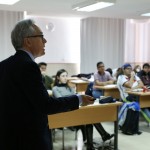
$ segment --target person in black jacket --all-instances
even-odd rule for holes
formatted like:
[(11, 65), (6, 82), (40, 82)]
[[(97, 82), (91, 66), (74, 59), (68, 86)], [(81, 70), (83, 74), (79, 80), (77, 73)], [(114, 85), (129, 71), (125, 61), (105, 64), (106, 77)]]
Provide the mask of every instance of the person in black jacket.
[[(150, 89), (150, 65), (148, 63), (144, 63), (146, 64), (143, 64), (143, 69), (137, 74), (140, 78), (144, 85), (145, 87), (146, 85), (146, 88)], [(145, 114), (147, 117), (146, 116), (146, 121), (148, 116), (149, 120), (150, 118), (150, 108), (149, 107), (147, 108), (142, 108), (142, 110)]]
[(32, 20), (28, 19), (29, 20), (23, 20), (17, 23), (11, 33), (11, 40), (16, 52), (14, 55), (0, 62), (0, 121), (1, 119), (0, 128), (0, 150), (52, 150), (52, 142), (49, 135), (48, 119), (47, 116), (49, 114), (54, 114), (59, 112), (63, 112), (78, 109), (79, 107), (79, 103), (83, 103), (85, 105), (93, 103), (93, 98), (89, 96), (81, 95), (73, 95), (69, 97), (54, 98), (49, 96), (45, 87), (42, 80), (42, 76), (40, 70), (38, 66), (34, 61), (34, 59), (45, 54), (45, 49), (44, 49), (46, 41), (41, 30)]
[(52, 90), (53, 82), (53, 81), (52, 77), (46, 74), (47, 64), (45, 62), (41, 62), (39, 63), (38, 64), (38, 65), (40, 69), (42, 75), (43, 81), (44, 84), (47, 90)]
[(143, 69), (137, 74), (140, 78), (145, 86), (149, 87), (150, 89), (150, 65), (148, 63), (144, 63), (146, 64), (143, 64)]

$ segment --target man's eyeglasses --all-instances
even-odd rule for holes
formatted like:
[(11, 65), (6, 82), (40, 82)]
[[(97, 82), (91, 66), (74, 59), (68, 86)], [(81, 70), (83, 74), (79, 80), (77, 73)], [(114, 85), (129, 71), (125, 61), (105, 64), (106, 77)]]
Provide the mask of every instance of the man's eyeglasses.
[(126, 68), (124, 69), (131, 70), (132, 70), (132, 68), (128, 67), (130, 68)]
[(35, 37), (40, 37), (43, 41), (44, 39), (44, 35), (34, 35), (32, 36), (28, 36), (25, 38), (29, 38), (32, 37), (30, 38)]
[(98, 66), (98, 68), (104, 68), (106, 66)]

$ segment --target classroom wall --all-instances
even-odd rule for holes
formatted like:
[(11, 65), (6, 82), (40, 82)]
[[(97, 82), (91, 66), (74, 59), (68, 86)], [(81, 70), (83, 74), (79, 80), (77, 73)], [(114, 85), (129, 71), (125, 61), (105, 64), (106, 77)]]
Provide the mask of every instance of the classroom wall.
[[(46, 37), (47, 42), (45, 48), (45, 55), (37, 59), (36, 58), (36, 62), (44, 61), (48, 63), (79, 63), (80, 61), (80, 21), (79, 19), (75, 19), (67, 18), (68, 19), (62, 18), (53, 18), (43, 17), (27, 16), (27, 18), (31, 18), (35, 20), (35, 23), (42, 29), (45, 39)], [(46, 25), (48, 25), (49, 24), (53, 24), (54, 27), (52, 31), (46, 29)]]
[(97, 69), (96, 65), (98, 61), (103, 61), (105, 65), (105, 68), (117, 68), (121, 66), (124, 62), (124, 28), (125, 26), (124, 19), (104, 18), (96, 18), (90, 17), (92, 18), (86, 18), (81, 20), (81, 66), (80, 71), (83, 72), (87, 73), (96, 71)]
[[(126, 27), (123, 19), (103, 18), (87, 18), (80, 20), (81, 19), (63, 18), (55, 18), (41, 17), (29, 16), (26, 18), (33, 18), (35, 21), (41, 28), (47, 41), (45, 49), (46, 49), (46, 55), (36, 59), (36, 63), (43, 61), (48, 63), (49, 68), (49, 74), (55, 74), (58, 69), (64, 68), (70, 72), (70, 74), (87, 73), (96, 71), (96, 63), (99, 61), (103, 61), (106, 67), (116, 68), (121, 66), (126, 60), (124, 60), (124, 56), (125, 49), (124, 40), (125, 31), (124, 31)], [(15, 23), (23, 17), (23, 13), (21, 12), (0, 11), (1, 24), (0, 31), (1, 29), (0, 42), (0, 50), (1, 54), (0, 56), (0, 60), (5, 59), (16, 52), (11, 44), (10, 37), (10, 33)], [(142, 65), (145, 62), (141, 61), (131, 60), (127, 61), (134, 65), (138, 64)], [(46, 29), (46, 25), (49, 25), (49, 23), (54, 25), (54, 29), (52, 31)], [(145, 58), (145, 57), (149, 58), (149, 55), (145, 55), (141, 52), (143, 57), (139, 58)], [(144, 46), (148, 48), (147, 43), (149, 43), (148, 40)], [(150, 32), (146, 32), (146, 36)], [(81, 29), (79, 28), (81, 23)], [(128, 56), (126, 54), (126, 59)], [(81, 55), (81, 60), (79, 59)]]
[(63, 69), (67, 70), (68, 74), (68, 76), (76, 75), (79, 74), (79, 68), (80, 70), (79, 66), (80, 68), (79, 64), (75, 63), (48, 63), (47, 66), (47, 74), (51, 76), (56, 75), (56, 72), (61, 69)]
[[(50, 75), (55, 75), (58, 70), (61, 69), (66, 69), (68, 72), (69, 76), (71, 75), (78, 74), (80, 71), (80, 19), (64, 18), (56, 18), (42, 17), (30, 16), (25, 17), (28, 18), (32, 18), (35, 22), (41, 29), (47, 41), (45, 48), (45, 55), (34, 60), (38, 63), (41, 62), (45, 62), (48, 64), (47, 69), (47, 73)], [(45, 29), (47, 25), (53, 26), (52, 30)]]

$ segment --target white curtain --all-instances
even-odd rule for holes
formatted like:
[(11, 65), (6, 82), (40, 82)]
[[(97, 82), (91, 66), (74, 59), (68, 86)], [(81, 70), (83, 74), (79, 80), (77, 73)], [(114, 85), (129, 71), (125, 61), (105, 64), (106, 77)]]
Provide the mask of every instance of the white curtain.
[(126, 19), (126, 23), (125, 40), (125, 62), (128, 62), (132, 64), (133, 66), (137, 64), (142, 65), (146, 62), (150, 62), (150, 19), (144, 20), (138, 20), (128, 19), (127, 21)]
[(0, 61), (1, 61), (6, 58), (15, 53), (15, 51), (11, 43), (11, 32), (14, 26), (18, 21), (22, 20), (24, 15), (23, 15), (24, 13), (23, 12), (19, 12), (5, 11), (0, 11)]
[(96, 66), (97, 62), (102, 61), (104, 62), (106, 68), (110, 67), (111, 68), (117, 68), (121, 66), (123, 64), (124, 60), (123, 53), (124, 55), (124, 26), (125, 24), (123, 19), (97, 18), (88, 18), (81, 20), (81, 68), (80, 72), (86, 73), (93, 72), (96, 70)]

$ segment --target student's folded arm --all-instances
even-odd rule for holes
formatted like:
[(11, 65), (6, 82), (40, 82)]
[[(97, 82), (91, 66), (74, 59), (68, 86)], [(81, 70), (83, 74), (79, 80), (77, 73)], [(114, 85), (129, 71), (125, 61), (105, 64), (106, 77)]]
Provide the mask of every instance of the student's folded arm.
[(100, 82), (99, 80), (95, 80), (96, 85), (101, 86), (103, 86), (107, 85), (107, 82)]
[(139, 79), (138, 84), (136, 88), (140, 88), (144, 87), (144, 85), (142, 81), (140, 80)]
[(106, 84), (114, 84), (114, 80), (110, 80), (106, 82), (108, 83)]
[(131, 88), (132, 87), (132, 83), (129, 82), (131, 81), (128, 81), (124, 83), (123, 86), (127, 88)]

